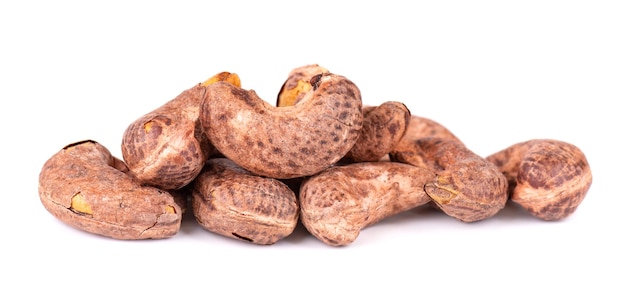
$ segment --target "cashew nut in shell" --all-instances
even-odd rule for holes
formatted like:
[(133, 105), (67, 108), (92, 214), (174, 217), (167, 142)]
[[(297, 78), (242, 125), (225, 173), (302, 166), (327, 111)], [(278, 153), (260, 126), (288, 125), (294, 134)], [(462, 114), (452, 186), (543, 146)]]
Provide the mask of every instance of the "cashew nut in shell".
[(363, 106), (363, 125), (358, 139), (355, 144), (346, 155), (344, 159), (354, 162), (358, 162), (379, 161), (395, 148), (400, 141), (408, 127), (411, 114), (408, 108), (402, 102), (388, 101), (376, 106)]
[(563, 141), (550, 139), (533, 139), (524, 142), (520, 142), (493, 154), (489, 155), (486, 159), (496, 165), (508, 179), (509, 183), (510, 200), (520, 205), (534, 216), (544, 220), (559, 220), (570, 216), (578, 207), (585, 197), (592, 183), (592, 175), (590, 166), (583, 152), (577, 147), (572, 144)]
[(179, 230), (182, 218), (181, 199), (177, 199), (170, 193), (157, 188), (142, 185), (128, 173), (126, 165), (120, 160), (112, 156), (104, 146), (92, 140), (87, 140), (67, 145), (46, 161), (39, 175), (39, 194), (41, 202), (48, 211), (60, 220), (73, 227), (84, 231), (108, 237), (127, 240), (168, 238), (176, 234)]
[(274, 107), (263, 100), (252, 90), (245, 90), (225, 82), (219, 82), (207, 87), (201, 110), (200, 118), (203, 129), (210, 141), (220, 153), (240, 166), (255, 174), (280, 179), (286, 179), (312, 175), (334, 164), (350, 150), (358, 138), (363, 119), (361, 97), (358, 87), (351, 81), (343, 76), (328, 73), (315, 76), (311, 80), (312, 90), (308, 91), (301, 101), (292, 106)]
[(508, 198), (507, 189), (508, 184), (505, 176), (495, 165), (470, 150), (457, 140), (446, 138), (427, 137), (414, 140), (411, 146), (403, 147), (403, 151), (395, 151), (391, 153), (393, 160), (418, 166), (425, 166), (432, 169), (437, 174), (437, 178), (425, 185), (425, 190), (437, 206), (448, 215), (464, 222), (473, 222), (485, 219), (494, 215), (505, 206)]
[(333, 246), (342, 246), (350, 244), (355, 241), (362, 229), (385, 218), (430, 202), (431, 200), (424, 190), (424, 185), (435, 180), (435, 174), (429, 169), (400, 163), (384, 161), (376, 162), (362, 162), (339, 166), (334, 166), (306, 179), (301, 186), (299, 197), (301, 211), (300, 220), (310, 233), (324, 243)]
[(124, 133), (122, 141), (122, 155), (132, 174), (139, 180), (146, 184), (165, 189), (178, 189), (190, 183), (200, 172), (207, 158), (213, 153), (214, 149), (202, 131), (198, 118), (201, 102), (207, 86), (219, 81), (226, 81), (240, 87), (240, 81), (237, 75), (222, 71), (204, 82), (184, 91), (176, 97), (154, 110), (142, 116), (128, 126)]
[(228, 237), (246, 241), (256, 244), (273, 244), (291, 234), (295, 228), (298, 220), (299, 208), (295, 193), (286, 185), (275, 179), (253, 175), (226, 158), (213, 158), (208, 160), (206, 165), (202, 172), (191, 185), (192, 191), (192, 210), (197, 221), (206, 230)]

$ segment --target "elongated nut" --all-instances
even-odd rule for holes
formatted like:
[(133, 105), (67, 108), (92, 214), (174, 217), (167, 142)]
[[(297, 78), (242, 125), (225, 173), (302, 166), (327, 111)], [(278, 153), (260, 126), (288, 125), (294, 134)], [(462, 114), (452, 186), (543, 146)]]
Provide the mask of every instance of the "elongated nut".
[(399, 162), (432, 168), (437, 175), (436, 179), (425, 185), (426, 192), (440, 209), (447, 214), (463, 222), (473, 222), (485, 219), (494, 215), (505, 206), (508, 198), (507, 189), (508, 184), (505, 176), (494, 164), (476, 154), (454, 139), (434, 138), (423, 138), (415, 140), (412, 148), (406, 147), (404, 151), (399, 151), (392, 153)]
[(313, 90), (307, 92), (304, 98), (293, 106), (275, 107), (260, 99), (253, 90), (245, 90), (224, 82), (215, 83), (207, 88), (201, 111), (200, 119), (205, 132), (211, 142), (223, 155), (254, 174), (281, 179), (287, 179), (312, 175), (334, 164), (350, 150), (357, 140), (362, 124), (362, 107), (360, 91), (354, 83), (345, 77), (334, 74), (322, 74), (311, 79)]
[(263, 245), (273, 244), (291, 234), (294, 230), (298, 220), (299, 208), (295, 193), (286, 185), (275, 179), (257, 176), (253, 175), (226, 158), (214, 158), (208, 160), (203, 172), (192, 182), (192, 207), (195, 218), (204, 229), (224, 236)]
[(411, 114), (408, 108), (402, 102), (388, 101), (376, 106), (363, 106), (363, 125), (358, 139), (355, 144), (346, 155), (346, 159), (356, 162), (379, 161), (394, 149), (404, 135), (409, 123)]
[(104, 146), (92, 140), (87, 140), (68, 145), (46, 161), (39, 175), (39, 197), (45, 208), (54, 216), (69, 225), (80, 230), (112, 238), (125, 240), (169, 238), (179, 231), (182, 218), (182, 208), (171, 194), (163, 190), (141, 185), (127, 173), (128, 169), (122, 161), (112, 156)]
[(134, 176), (146, 184), (165, 189), (179, 189), (193, 180), (199, 173), (209, 155), (213, 153), (214, 149), (204, 134), (198, 120), (201, 101), (207, 87), (216, 82), (224, 81), (239, 86), (240, 82), (238, 75), (222, 71), (204, 82), (184, 91), (179, 95), (156, 109), (142, 116), (128, 126), (124, 133), (122, 141), (122, 156)]
[(372, 162), (351, 163), (347, 165), (331, 167), (305, 180), (300, 191), (301, 221), (310, 233), (324, 243), (333, 246), (343, 246), (354, 242), (362, 229), (385, 218), (430, 202), (430, 199), (424, 190), (424, 185), (435, 179), (435, 174), (429, 169), (394, 162), (380, 161)]
[(294, 105), (301, 100), (308, 91), (312, 90), (311, 78), (317, 75), (330, 72), (327, 69), (317, 64), (311, 64), (295, 68), (289, 73), (288, 77), (283, 84), (278, 95), (276, 105), (278, 107), (290, 106)]
[(559, 220), (567, 217), (574, 213), (585, 197), (592, 183), (592, 175), (590, 167), (585, 155), (579, 148), (572, 144), (560, 140), (542, 139), (533, 139), (527, 141), (514, 144), (498, 152), (489, 155), (486, 159), (496, 165), (509, 180), (510, 199), (527, 210), (534, 216), (544, 220)]

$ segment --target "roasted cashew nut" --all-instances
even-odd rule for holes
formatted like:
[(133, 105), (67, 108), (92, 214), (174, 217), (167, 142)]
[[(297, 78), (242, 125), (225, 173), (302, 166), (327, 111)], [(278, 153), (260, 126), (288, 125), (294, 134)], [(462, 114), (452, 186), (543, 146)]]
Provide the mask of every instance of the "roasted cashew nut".
[(380, 161), (376, 162), (364, 162), (332, 167), (306, 179), (301, 186), (300, 193), (301, 221), (310, 233), (324, 243), (333, 246), (343, 246), (354, 242), (363, 228), (378, 222), (383, 219), (407, 210), (426, 204), (431, 200), (424, 190), (424, 185), (434, 179), (436, 175), (429, 169), (395, 162)]
[(328, 73), (315, 76), (311, 80), (312, 90), (308, 91), (301, 101), (292, 106), (275, 107), (263, 100), (252, 90), (245, 90), (224, 82), (218, 82), (206, 88), (206, 93), (201, 110), (200, 118), (205, 134), (220, 153), (254, 174), (281, 179), (293, 178), (312, 175), (336, 163), (352, 148), (358, 138), (363, 119), (361, 96), (359, 89), (353, 82), (342, 76)]
[(471, 151), (456, 139), (431, 137), (414, 140), (410, 146), (403, 146), (401, 151), (392, 151), (393, 160), (418, 166), (431, 168), (437, 175), (435, 179), (425, 185), (426, 192), (440, 209), (450, 216), (464, 222), (473, 222), (485, 219), (494, 215), (504, 208), (508, 199), (507, 188), (508, 184), (506, 178), (499, 169), (490, 162)]
[(152, 111), (142, 116), (129, 125), (124, 133), (122, 141), (122, 156), (134, 176), (145, 184), (165, 189), (179, 189), (192, 181), (200, 172), (207, 158), (213, 153), (214, 149), (202, 131), (198, 118), (201, 102), (207, 86), (219, 81), (227, 81), (236, 86), (240, 85), (239, 77), (235, 74), (223, 72), (213, 76), (206, 81), (182, 92), (178, 96)]
[(512, 145), (487, 157), (489, 161), (496, 165), (505, 175), (509, 181), (510, 200), (520, 205), (534, 216), (544, 220), (559, 220), (570, 216), (578, 207), (587, 194), (592, 182), (592, 173), (588, 162), (584, 154), (578, 147), (563, 141), (548, 139), (534, 139)]
[(84, 231), (108, 237), (127, 240), (168, 238), (176, 234), (180, 228), (183, 210), (178, 200), (170, 193), (160, 189), (142, 185), (128, 173), (126, 165), (120, 160), (112, 156), (104, 146), (92, 140), (87, 140), (68, 145), (46, 161), (39, 175), (39, 194), (41, 202), (48, 211), (60, 220), (71, 226)]

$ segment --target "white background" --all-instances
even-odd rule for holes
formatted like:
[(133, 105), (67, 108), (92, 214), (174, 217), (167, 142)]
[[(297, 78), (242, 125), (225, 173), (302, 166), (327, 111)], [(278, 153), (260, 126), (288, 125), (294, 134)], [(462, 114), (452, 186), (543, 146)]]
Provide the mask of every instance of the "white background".
[[(170, 5), (157, 1), (3, 1), (0, 5), (0, 82), (2, 138), (2, 219), (2, 283), (22, 290), (42, 282), (51, 287), (98, 289), (227, 289), (340, 289), (373, 288), (568, 289), (624, 289), (624, 201), (624, 99), (626, 92), (626, 10), (622, 1), (315, 1), (170, 1)], [(97, 140), (119, 158), (122, 133), (132, 121), (221, 70), (238, 73), (245, 89), (253, 89), (271, 104), (291, 68), (315, 62), (354, 81), (360, 87), (364, 103), (374, 105), (388, 100), (403, 101), (415, 115), (431, 118), (446, 126), (478, 154), (485, 156), (520, 141), (536, 138), (554, 138), (573, 143), (584, 151), (593, 169), (593, 185), (575, 214), (560, 222), (542, 222), (518, 208), (510, 206), (491, 219), (467, 225), (426, 207), (407, 212), (365, 229), (353, 244), (340, 248), (328, 247), (299, 227), (293, 235), (271, 246), (256, 246), (203, 231), (194, 221), (186, 218), (179, 233), (170, 239), (153, 241), (120, 241), (99, 237), (70, 228), (50, 215), (39, 202), (37, 184), (42, 164), (65, 145), (85, 139)]]

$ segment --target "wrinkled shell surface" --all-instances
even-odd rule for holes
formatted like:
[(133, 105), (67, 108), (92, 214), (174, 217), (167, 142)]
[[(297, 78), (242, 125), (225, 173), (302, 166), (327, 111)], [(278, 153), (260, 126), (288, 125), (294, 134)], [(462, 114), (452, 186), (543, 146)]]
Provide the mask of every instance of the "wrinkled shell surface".
[(415, 115), (411, 115), (410, 120), (405, 133), (402, 138), (398, 143), (394, 151), (402, 151), (406, 152), (410, 151), (413, 146), (413, 142), (418, 139), (429, 137), (452, 139), (462, 143), (461, 140), (448, 129), (439, 123), (431, 119)]
[(399, 151), (394, 154), (398, 161), (419, 166), (426, 166), (433, 169), (437, 175), (436, 181), (426, 184), (425, 189), (436, 205), (449, 215), (463, 222), (472, 222), (482, 220), (494, 215), (504, 207), (508, 198), (507, 188), (508, 184), (506, 178), (498, 168), (492, 163), (474, 153), (455, 140), (444, 138), (422, 138), (413, 142), (413, 148), (406, 148), (407, 151)]
[(202, 106), (200, 119), (205, 132), (211, 142), (223, 155), (237, 164), (255, 174), (280, 179), (287, 179), (312, 175), (334, 164), (350, 150), (357, 140), (362, 124), (362, 107), (360, 91), (354, 83), (342, 76), (331, 74), (325, 74), (317, 78), (311, 91), (296, 105), (284, 107), (275, 107), (260, 99), (253, 90), (245, 90), (223, 82), (209, 86)]
[(362, 228), (375, 223), (385, 218), (430, 202), (430, 199), (424, 190), (424, 185), (436, 178), (431, 170), (400, 163), (382, 161), (380, 162), (367, 162), (331, 167), (309, 178), (303, 182), (300, 192), (301, 221), (310, 233), (326, 244), (334, 246), (348, 245), (356, 239)]
[[(84, 141), (68, 145), (46, 161), (39, 175), (39, 194), (41, 202), (50, 213), (67, 224), (80, 230), (112, 238), (125, 240), (169, 238), (179, 231), (182, 218), (182, 209), (170, 193), (153, 187), (142, 186), (126, 173), (127, 169), (122, 161), (113, 157), (105, 147), (95, 141)], [(80, 211), (73, 207), (72, 200), (79, 195), (89, 208), (89, 212)]]
[(205, 168), (192, 184), (192, 207), (195, 218), (202, 227), (209, 231), (228, 237), (246, 241), (257, 244), (273, 244), (291, 234), (295, 228), (298, 220), (299, 208), (295, 193), (286, 185), (275, 179), (252, 175), (245, 170), (226, 158), (215, 158), (208, 161)]
[(378, 106), (365, 106), (363, 109), (363, 125), (358, 139), (352, 149), (347, 153), (346, 158), (352, 161), (357, 162), (378, 161), (394, 149), (404, 135), (409, 123), (411, 114), (407, 107), (401, 102), (387, 101)]
[(559, 140), (539, 139), (535, 139), (524, 142), (520, 142), (493, 154), (486, 158), (498, 167), (509, 180), (509, 188), (511, 201), (520, 205), (533, 215), (544, 220), (559, 220), (569, 216), (576, 210), (586, 195), (592, 183), (592, 176), (589, 164), (583, 152), (576, 146)]
[(200, 172), (208, 155), (213, 151), (213, 147), (203, 133), (198, 119), (200, 106), (206, 87), (198, 85), (183, 92), (175, 98), (157, 109), (140, 117), (129, 126), (124, 133), (122, 143), (122, 156), (134, 176), (146, 184), (165, 189), (178, 189), (191, 182)]

